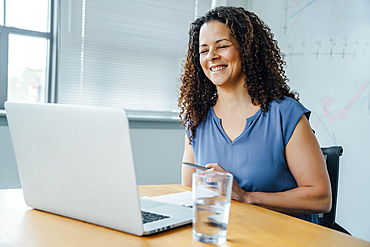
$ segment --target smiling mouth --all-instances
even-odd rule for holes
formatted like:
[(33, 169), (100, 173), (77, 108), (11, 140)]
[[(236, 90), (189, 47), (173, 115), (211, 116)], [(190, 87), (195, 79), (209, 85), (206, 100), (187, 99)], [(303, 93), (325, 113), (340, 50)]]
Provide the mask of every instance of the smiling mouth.
[(224, 69), (228, 66), (219, 66), (217, 67), (212, 67), (209, 69), (213, 72), (216, 72)]

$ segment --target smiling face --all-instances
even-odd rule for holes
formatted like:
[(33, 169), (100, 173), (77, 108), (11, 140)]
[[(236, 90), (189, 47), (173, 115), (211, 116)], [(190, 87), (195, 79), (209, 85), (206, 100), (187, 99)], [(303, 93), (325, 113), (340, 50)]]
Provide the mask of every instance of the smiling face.
[(228, 27), (225, 24), (218, 21), (211, 21), (204, 24), (203, 25), (200, 30), (199, 40), (200, 64), (206, 76), (218, 87), (226, 87), (230, 86), (235, 87), (240, 84), (244, 84), (245, 75), (242, 70), (242, 64), (240, 56), (238, 41), (230, 34)]

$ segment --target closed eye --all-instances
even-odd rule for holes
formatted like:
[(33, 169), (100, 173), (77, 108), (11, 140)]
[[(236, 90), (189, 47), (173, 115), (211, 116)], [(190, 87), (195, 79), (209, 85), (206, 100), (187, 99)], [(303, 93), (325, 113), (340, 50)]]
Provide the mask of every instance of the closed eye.
[(201, 53), (199, 54), (203, 54), (209, 51), (207, 50), (203, 50), (199, 52)]

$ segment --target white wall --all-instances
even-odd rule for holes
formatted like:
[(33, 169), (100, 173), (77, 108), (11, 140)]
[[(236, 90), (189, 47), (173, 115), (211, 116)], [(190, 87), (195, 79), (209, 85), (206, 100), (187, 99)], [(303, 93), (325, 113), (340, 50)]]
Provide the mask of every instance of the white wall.
[(13, 147), (12, 146), (9, 129), (7, 126), (0, 126), (0, 189), (11, 188), (20, 188), (20, 184), (19, 180), (18, 171), (16, 164)]
[[(134, 156), (138, 184), (181, 184), (181, 164), (184, 145), (184, 130), (178, 123), (146, 123), (130, 122), (130, 131)], [(9, 129), (7, 126), (0, 126), (0, 189), (11, 188), (21, 188), (19, 177), (10, 136)]]
[(338, 199), (336, 221), (350, 232), (353, 236), (370, 241), (370, 215), (368, 211), (370, 203), (370, 178), (370, 162), (368, 155), (370, 144), (370, 84), (370, 16), (368, 12), (370, 8), (370, 1), (357, 0), (351, 1), (328, 0), (324, 1), (288, 0), (249, 0), (251, 10), (259, 16), (269, 25), (278, 41), (281, 49), (286, 54), (287, 72), (291, 88), (297, 90), (300, 95), (301, 102), (312, 111), (310, 122), (321, 146), (341, 145), (344, 149), (340, 166)]
[(131, 137), (137, 176), (138, 184), (181, 184), (181, 166), (184, 144), (185, 133), (183, 128), (178, 124), (173, 124), (168, 128), (153, 128), (149, 127), (143, 128), (137, 128), (131, 121), (129, 125), (133, 125), (130, 130)]

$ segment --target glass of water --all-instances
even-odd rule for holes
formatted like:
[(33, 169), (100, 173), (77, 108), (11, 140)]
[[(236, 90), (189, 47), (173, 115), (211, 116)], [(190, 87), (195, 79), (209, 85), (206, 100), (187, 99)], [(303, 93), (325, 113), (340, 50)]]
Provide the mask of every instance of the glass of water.
[(231, 193), (232, 189), (233, 175), (229, 173), (213, 172), (202, 171), (193, 173), (192, 182), (193, 210), (193, 239), (207, 243), (220, 244), (226, 242), (227, 228), (231, 202)]

